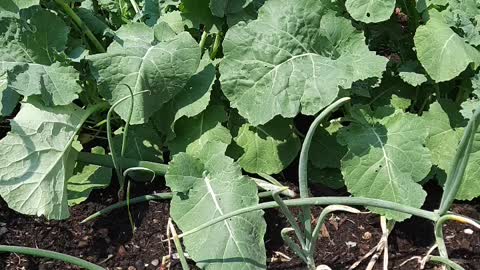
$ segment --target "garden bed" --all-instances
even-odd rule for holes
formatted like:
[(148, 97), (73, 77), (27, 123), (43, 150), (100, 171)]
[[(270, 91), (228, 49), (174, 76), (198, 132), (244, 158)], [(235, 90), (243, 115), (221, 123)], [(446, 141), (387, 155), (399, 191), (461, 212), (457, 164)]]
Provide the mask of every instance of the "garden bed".
[[(42, 218), (36, 218), (20, 215), (7, 208), (3, 201), (0, 204), (0, 244), (18, 245), (48, 249), (80, 257), (110, 269), (161, 269), (162, 257), (168, 255), (168, 243), (161, 241), (166, 238), (166, 231), (169, 209), (169, 202), (153, 202), (136, 205), (131, 208), (136, 221), (137, 229), (133, 235), (126, 209), (117, 210), (90, 223), (80, 224), (83, 219), (115, 202), (115, 186), (106, 190), (95, 191), (88, 202), (72, 208), (72, 217), (66, 221), (48, 221)], [(327, 224), (327, 230), (317, 244), (316, 260), (335, 269), (346, 269), (378, 243), (381, 233), (378, 216), (371, 214), (364, 215), (338, 214), (331, 217)], [(424, 255), (433, 243), (433, 228), (430, 222), (415, 217), (398, 225), (389, 237), (390, 269), (420, 269), (416, 260), (402, 265), (408, 258)], [(265, 215), (268, 226), (265, 240), (267, 249), (268, 269), (286, 270), (295, 269), (304, 269), (303, 263), (283, 244), (280, 235), (280, 230), (288, 225), (283, 216), (277, 209), (266, 211)], [(455, 224), (448, 224), (445, 230), (446, 241), (452, 258), (463, 265), (466, 269), (480, 269), (480, 234), (469, 235), (465, 233), (466, 226)], [(0, 256), (0, 269), (11, 270), (23, 269), (28, 270), (58, 270), (79, 268), (49, 260), (41, 260), (14, 254)], [(480, 206), (477, 201), (470, 204), (455, 204), (453, 209), (457, 213), (463, 214), (480, 220)], [(163, 186), (150, 184), (145, 187), (138, 185), (135, 189), (136, 196), (155, 191), (160, 192), (164, 190)], [(438, 204), (438, 198), (428, 197), (426, 207)], [(179, 262), (174, 259), (171, 269), (181, 269)], [(288, 261), (276, 252), (286, 255), (292, 259)], [(435, 189), (435, 185), (427, 185), (429, 189)], [(381, 269), (381, 260), (375, 269)], [(360, 265), (358, 269), (364, 269), (366, 265)], [(321, 208), (314, 211), (317, 216)], [(436, 269), (431, 265), (425, 269)], [(332, 190), (328, 195), (335, 195)], [(152, 263), (160, 263), (155, 267)], [(138, 266), (149, 265), (144, 268)]]
[[(380, 257), (389, 231), (389, 269), (418, 269), (422, 255), (430, 270), (435, 262), (457, 270), (480, 269), (480, 169), (480, 6), (477, 1), (311, 0), (0, 0), (0, 269), (74, 269), (46, 257), (92, 270), (191, 269), (219, 270), (320, 269), (320, 263), (335, 269), (347, 269), (374, 248)], [(84, 223), (85, 218), (119, 201), (162, 192), (163, 201), (145, 202)], [(180, 237), (166, 235), (176, 227)], [(382, 257), (375, 266), (382, 270)]]

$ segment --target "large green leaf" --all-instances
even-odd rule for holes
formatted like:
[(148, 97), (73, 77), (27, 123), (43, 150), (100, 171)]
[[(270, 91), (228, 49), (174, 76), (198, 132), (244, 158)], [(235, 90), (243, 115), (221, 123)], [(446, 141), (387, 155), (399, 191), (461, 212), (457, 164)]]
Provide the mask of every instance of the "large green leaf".
[(347, 10), (353, 19), (367, 23), (376, 23), (388, 20), (391, 16), (394, 10), (396, 2), (395, 0), (346, 0), (345, 5)]
[[(356, 113), (354, 123), (340, 131), (340, 139), (348, 148), (348, 152), (342, 160), (341, 168), (348, 190), (355, 196), (359, 196), (386, 200), (414, 207), (421, 207), (427, 194), (418, 183), (429, 173), (431, 166), (431, 155), (428, 149), (423, 146), (428, 135), (428, 131), (420, 117), (398, 111), (388, 116), (380, 110), (374, 115), (361, 111)], [(389, 218), (399, 221), (409, 217), (409, 215), (380, 209), (372, 208), (372, 210)]]
[[(200, 60), (200, 49), (198, 45), (189, 33), (184, 32), (168, 40), (153, 45), (153, 30), (138, 24), (125, 26), (118, 35), (122, 40), (110, 46), (107, 53), (99, 54), (90, 56), (94, 73), (100, 85), (100, 93), (112, 104), (131, 93), (124, 84), (129, 85), (134, 92), (151, 91), (142, 95), (136, 95), (134, 99), (135, 103), (131, 124), (144, 124), (162, 105), (170, 100), (183, 89), (190, 78), (197, 70)], [(130, 106), (128, 101), (120, 105), (115, 110), (123, 119), (127, 119)]]
[(48, 105), (67, 105), (77, 98), (82, 89), (76, 81), (79, 79), (79, 74), (74, 68), (55, 61), (56, 53), (64, 51), (67, 41), (69, 29), (59, 17), (48, 11), (43, 10), (35, 12), (29, 20), (30, 24), (15, 18), (5, 17), (0, 19), (0, 75), (8, 73), (8, 91), (14, 90), (23, 96), (41, 95), (44, 102)]
[(0, 196), (6, 201), (10, 208), (23, 214), (32, 215), (43, 215), (50, 219), (64, 219), (69, 217), (67, 198), (67, 189), (66, 184), (73, 172), (75, 161), (75, 153), (71, 146), (75, 135), (82, 125), (86, 113), (76, 105), (60, 106), (52, 108), (43, 106), (40, 102), (31, 100), (31, 103), (23, 103), (20, 111), (11, 124), (12, 131), (0, 141)]
[(468, 43), (473, 46), (477, 46), (480, 45), (480, 7), (476, 0), (447, 0), (448, 6), (441, 12), (446, 21), (450, 26), (460, 30), (459, 32), (465, 40)]
[(379, 56), (368, 50), (363, 33), (356, 30), (348, 20), (329, 13), (335, 4), (328, 0), (301, 0), (295, 1), (280, 0), (269, 1), (260, 9), (258, 19), (247, 23), (240, 23), (231, 28), (225, 37), (224, 46), (225, 57), (220, 66), (222, 89), (233, 107), (254, 126), (264, 124), (279, 115), (289, 119), (300, 113), (312, 115), (331, 103), (338, 95), (339, 87), (350, 88), (354, 81), (375, 77), (381, 77), (387, 62), (386, 58)]
[(183, 117), (193, 117), (204, 111), (207, 107), (210, 101), (212, 86), (215, 80), (216, 70), (213, 65), (209, 64), (201, 71), (192, 77), (182, 91), (175, 96), (172, 100), (167, 103), (156, 113), (152, 119), (157, 126), (167, 135), (167, 139), (173, 139), (175, 136), (174, 131), (175, 123)]
[(250, 4), (253, 0), (210, 0), (210, 4), (209, 5), (211, 10), (213, 14), (214, 15), (218, 17), (223, 17), (227, 15), (228, 14), (232, 14), (240, 12), (244, 8)]
[(456, 77), (467, 68), (467, 66), (473, 63), (477, 66), (480, 64), (480, 52), (476, 49), (465, 42), (457, 33), (452, 30), (449, 26), (437, 12), (430, 11), (430, 20), (424, 25), (419, 27), (416, 32), (414, 39), (418, 58), (430, 77), (437, 82), (441, 82), (450, 80)]
[(244, 154), (239, 159), (240, 166), (246, 171), (250, 173), (256, 173), (275, 174), (279, 173), (287, 167), (296, 157), (300, 149), (300, 140), (295, 134), (293, 128), (293, 124), (291, 120), (282, 118), (276, 118), (265, 125), (255, 127), (245, 123), (239, 130), (238, 135), (235, 139), (236, 143), (244, 150)]
[[(449, 174), (451, 169), (452, 163), (459, 144), (462, 138), (464, 125), (463, 120), (458, 114), (458, 109), (452, 104), (443, 100), (441, 104), (437, 103), (432, 104), (429, 111), (424, 115), (430, 134), (426, 145), (432, 150), (432, 162), (448, 174)], [(464, 200), (472, 200), (480, 195), (480, 187), (479, 183), (480, 173), (478, 169), (480, 166), (480, 132), (477, 132), (463, 180), (455, 199)], [(478, 109), (478, 105), (475, 109)]]
[(456, 199), (463, 200), (471, 200), (480, 196), (480, 169), (480, 132), (477, 130), (473, 143), (471, 154), (470, 152), (469, 162), (467, 166), (462, 184), (456, 196)]
[[(167, 184), (176, 194), (171, 202), (170, 215), (182, 231), (187, 231), (214, 218), (245, 207), (256, 205), (258, 201), (257, 189), (255, 183), (247, 177), (242, 175), (240, 166), (224, 154), (227, 147), (225, 143), (209, 140), (194, 152), (181, 153), (175, 156), (169, 167), (166, 177)], [(187, 252), (197, 263), (200, 268), (208, 270), (217, 270), (266, 269), (266, 258), (263, 237), (267, 226), (262, 216), (264, 211), (256, 211), (227, 219), (208, 228), (184, 238), (184, 242)]]
[(463, 128), (451, 128), (460, 126), (461, 122), (458, 110), (455, 105), (444, 99), (441, 104), (437, 102), (431, 105), (429, 111), (424, 113), (423, 117), (425, 121), (425, 127), (429, 130), (429, 135), (426, 142), (426, 146), (430, 149), (432, 156), (432, 163), (448, 174), (450, 171), (452, 162), (463, 134)]

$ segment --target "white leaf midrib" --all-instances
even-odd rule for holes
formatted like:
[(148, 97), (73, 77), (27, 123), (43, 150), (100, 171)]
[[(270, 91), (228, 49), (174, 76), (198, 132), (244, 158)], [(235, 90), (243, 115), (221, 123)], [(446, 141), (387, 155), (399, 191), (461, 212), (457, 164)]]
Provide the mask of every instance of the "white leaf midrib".
[[(224, 213), (218, 201), (217, 194), (215, 193), (211, 184), (211, 180), (208, 176), (208, 175), (204, 177), (204, 182), (206, 186), (208, 194), (212, 197), (212, 200), (215, 206), (215, 207), (223, 217)], [(229, 220), (225, 220), (223, 221), (230, 235), (230, 237), (233, 241), (244, 262), (247, 263), (246, 258), (238, 244), (238, 243), (237, 239), (236, 239), (228, 221)]]

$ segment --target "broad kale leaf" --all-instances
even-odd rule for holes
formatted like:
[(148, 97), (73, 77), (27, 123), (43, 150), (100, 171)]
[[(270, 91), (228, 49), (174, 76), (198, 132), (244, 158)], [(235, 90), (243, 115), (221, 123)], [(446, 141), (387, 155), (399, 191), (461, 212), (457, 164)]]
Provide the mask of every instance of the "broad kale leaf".
[(157, 125), (162, 132), (167, 135), (167, 139), (170, 140), (175, 137), (175, 125), (177, 121), (183, 117), (193, 117), (204, 111), (207, 107), (210, 101), (212, 87), (215, 79), (216, 71), (215, 67), (210, 63), (199, 72), (192, 77), (182, 91), (175, 96), (172, 100), (167, 103), (152, 117), (152, 121)]
[(429, 130), (429, 135), (426, 142), (426, 145), (430, 150), (432, 154), (432, 163), (445, 172), (449, 174), (452, 162), (463, 134), (463, 128), (459, 128), (462, 124), (462, 120), (455, 105), (446, 100), (442, 100), (442, 103), (437, 102), (431, 105), (429, 111), (424, 113), (425, 127)]
[(75, 162), (75, 153), (71, 146), (75, 135), (83, 123), (85, 116), (85, 112), (75, 105), (59, 106), (52, 108), (46, 107), (36, 100), (32, 100), (31, 103), (23, 103), (20, 111), (11, 124), (12, 130), (7, 136), (0, 141), (0, 196), (6, 201), (10, 208), (23, 214), (45, 216), (49, 219), (64, 219), (69, 217), (67, 198), (67, 181), (73, 173)]
[(368, 50), (364, 35), (353, 27), (349, 20), (333, 15), (330, 10), (334, 4), (326, 0), (301, 0), (295, 1), (279, 0), (266, 2), (259, 12), (258, 19), (246, 24), (242, 22), (234, 26), (228, 31), (224, 43), (225, 58), (221, 63), (220, 68), (222, 89), (234, 108), (254, 126), (264, 124), (278, 115), (288, 118), (294, 117), (299, 113), (312, 115), (331, 103), (338, 96), (339, 88), (350, 88), (353, 82), (373, 77), (381, 77), (388, 60)]
[(470, 154), (469, 162), (467, 166), (462, 184), (457, 194), (456, 198), (460, 200), (471, 200), (480, 196), (480, 187), (479, 183), (480, 173), (480, 132), (477, 131), (474, 140), (472, 150)]
[[(107, 53), (89, 56), (96, 77), (100, 85), (100, 93), (112, 104), (131, 93), (124, 84), (130, 86), (135, 93), (149, 89), (150, 93), (135, 96), (135, 104), (131, 124), (141, 124), (146, 122), (162, 105), (170, 100), (184, 88), (191, 76), (195, 74), (200, 61), (200, 48), (188, 32), (181, 33), (168, 40), (162, 41), (155, 44), (153, 30), (144, 25), (135, 24), (122, 27), (116, 35), (120, 40), (110, 46)], [(116, 107), (116, 111), (123, 119), (127, 119), (130, 106), (128, 101)]]
[[(65, 24), (59, 17), (52, 13), (44, 10), (40, 10), (33, 14), (28, 23), (17, 18), (5, 17), (0, 19), (0, 76), (7, 76), (7, 86), (3, 90), (1, 96), (14, 97), (13, 91), (25, 96), (40, 95), (46, 105), (67, 105), (77, 98), (82, 89), (78, 83), (79, 73), (72, 67), (56, 61), (56, 55), (64, 50), (66, 46), (69, 30)], [(1, 114), (8, 115), (11, 111), (12, 104), (6, 105), (2, 98), (4, 110)]]
[[(175, 156), (169, 167), (166, 177), (167, 184), (176, 194), (171, 202), (170, 215), (182, 231), (190, 230), (214, 218), (242, 208), (258, 204), (257, 188), (254, 182), (248, 177), (242, 175), (240, 166), (224, 154), (228, 144), (213, 140), (204, 140), (195, 147), (188, 149), (186, 153), (181, 153)], [(263, 211), (256, 211), (231, 218), (184, 238), (186, 250), (202, 269), (211, 270), (232, 269), (266, 269), (266, 263), (265, 248), (263, 238), (266, 226), (263, 216)]]
[(414, 39), (418, 57), (419, 60), (431, 78), (438, 82), (448, 81), (456, 77), (467, 68), (467, 66), (473, 63), (477, 67), (480, 63), (480, 53), (477, 49), (466, 43), (464, 39), (451, 29), (439, 13), (431, 10), (430, 15), (430, 20), (424, 25), (419, 27), (416, 32)]
[[(423, 146), (428, 135), (428, 131), (420, 117), (398, 111), (390, 115), (381, 110), (374, 113), (368, 113), (360, 109), (354, 115), (355, 121), (349, 126), (340, 131), (340, 139), (348, 148), (348, 152), (342, 160), (342, 170), (348, 190), (355, 196), (359, 196), (386, 200), (414, 207), (422, 207), (426, 194), (419, 183), (430, 171), (431, 165), (431, 155), (428, 149)], [(399, 221), (406, 219), (410, 215), (374, 208), (372, 210), (389, 218)]]
[[(430, 110), (425, 115), (427, 126), (430, 134), (427, 140), (427, 147), (431, 148), (432, 156), (432, 161), (449, 175), (455, 154), (463, 134), (463, 129), (464, 123), (462, 117), (458, 115), (458, 109), (452, 104), (442, 100), (442, 106), (438, 103), (432, 104)], [(458, 192), (456, 198), (460, 200), (472, 200), (480, 195), (479, 180), (480, 174), (478, 169), (480, 165), (480, 134), (478, 131), (474, 139), (472, 150), (469, 154), (469, 160), (462, 183)], [(478, 103), (476, 107), (478, 110)]]

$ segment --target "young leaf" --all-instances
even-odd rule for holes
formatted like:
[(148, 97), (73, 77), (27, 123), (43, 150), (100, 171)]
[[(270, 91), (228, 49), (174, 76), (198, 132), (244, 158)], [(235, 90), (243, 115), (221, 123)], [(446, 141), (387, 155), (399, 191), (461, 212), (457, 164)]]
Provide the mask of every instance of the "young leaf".
[(276, 118), (265, 125), (254, 127), (249, 124), (245, 124), (241, 127), (235, 140), (238, 145), (244, 150), (244, 154), (239, 159), (240, 166), (246, 171), (250, 173), (256, 173), (275, 174), (279, 173), (287, 167), (296, 157), (300, 149), (300, 141), (293, 131), (293, 124), (291, 120), (283, 118)]
[[(112, 104), (130, 94), (129, 90), (124, 84), (129, 85), (136, 93), (149, 89), (151, 93), (135, 96), (135, 105), (132, 117), (131, 124), (141, 124), (146, 122), (162, 105), (170, 100), (183, 89), (190, 78), (197, 70), (200, 60), (200, 48), (193, 38), (186, 31), (169, 40), (163, 41), (155, 45), (151, 45), (154, 35), (153, 30), (144, 31), (142, 26), (138, 25), (124, 27), (119, 35), (122, 40), (123, 44), (115, 43), (109, 47), (108, 52), (90, 56), (94, 73), (100, 85), (100, 93)], [(128, 101), (116, 107), (116, 111), (124, 120), (127, 119), (130, 106)]]
[(388, 20), (392, 16), (395, 6), (396, 0), (346, 0), (345, 5), (347, 10), (353, 19), (366, 23), (376, 23)]
[[(348, 152), (342, 160), (341, 170), (345, 178), (345, 182), (348, 189), (354, 196), (359, 196), (387, 200), (415, 207), (421, 207), (426, 197), (426, 193), (418, 182), (428, 175), (431, 167), (431, 156), (429, 150), (423, 146), (427, 137), (428, 133), (421, 118), (417, 116), (399, 111), (387, 116), (381, 111), (377, 111), (374, 115), (359, 110), (355, 116), (355, 121), (349, 126), (341, 130), (339, 135), (342, 142), (348, 146)], [(371, 209), (377, 213), (384, 215), (389, 219), (401, 221), (409, 217), (409, 215), (377, 209)]]
[[(224, 46), (225, 59), (220, 64), (222, 89), (233, 107), (254, 126), (264, 124), (278, 115), (288, 118), (294, 117), (299, 113), (313, 115), (332, 102), (338, 95), (339, 87), (350, 88), (354, 81), (375, 77), (381, 77), (387, 62), (386, 58), (375, 55), (365, 44), (365, 36), (355, 29), (348, 20), (334, 15), (329, 8), (334, 5), (331, 1), (303, 0), (294, 1), (280, 0), (278, 1), (269, 1), (260, 9), (258, 19), (245, 24), (240, 23), (231, 28), (225, 37)], [(369, 68), (365, 69), (366, 64)]]
[(52, 108), (46, 107), (36, 100), (31, 100), (31, 103), (23, 103), (20, 111), (11, 124), (12, 130), (7, 136), (0, 141), (0, 196), (6, 201), (10, 208), (23, 214), (40, 216), (44, 215), (49, 219), (64, 219), (69, 217), (67, 198), (67, 189), (66, 184), (73, 172), (75, 161), (75, 153), (72, 149), (71, 145), (75, 135), (80, 128), (86, 115), (85, 111), (75, 105), (59, 106)]
[[(166, 177), (167, 185), (177, 194), (172, 198), (170, 213), (173, 219), (182, 231), (187, 231), (214, 218), (242, 208), (258, 204), (258, 198), (256, 184), (250, 179), (242, 175), (240, 166), (231, 159), (225, 156), (226, 144), (216, 141), (207, 141), (194, 153), (189, 152), (176, 155), (170, 164)], [(266, 228), (265, 222), (262, 216), (264, 211), (257, 211), (250, 213), (233, 217), (199, 232), (183, 238), (187, 252), (197, 263), (200, 268), (208, 270), (235, 269), (266, 269), (266, 263), (265, 248), (263, 238)]]
[(430, 77), (438, 82), (448, 81), (456, 77), (468, 67), (473, 62), (477, 67), (480, 63), (480, 52), (476, 49), (468, 44), (456, 33), (449, 27), (439, 13), (434, 11), (429, 11), (430, 19), (425, 25), (419, 27), (416, 32), (414, 39), (418, 58)]
[(427, 77), (425, 75), (414, 72), (400, 72), (399, 75), (402, 80), (407, 83), (413, 86), (419, 86), (428, 81)]

